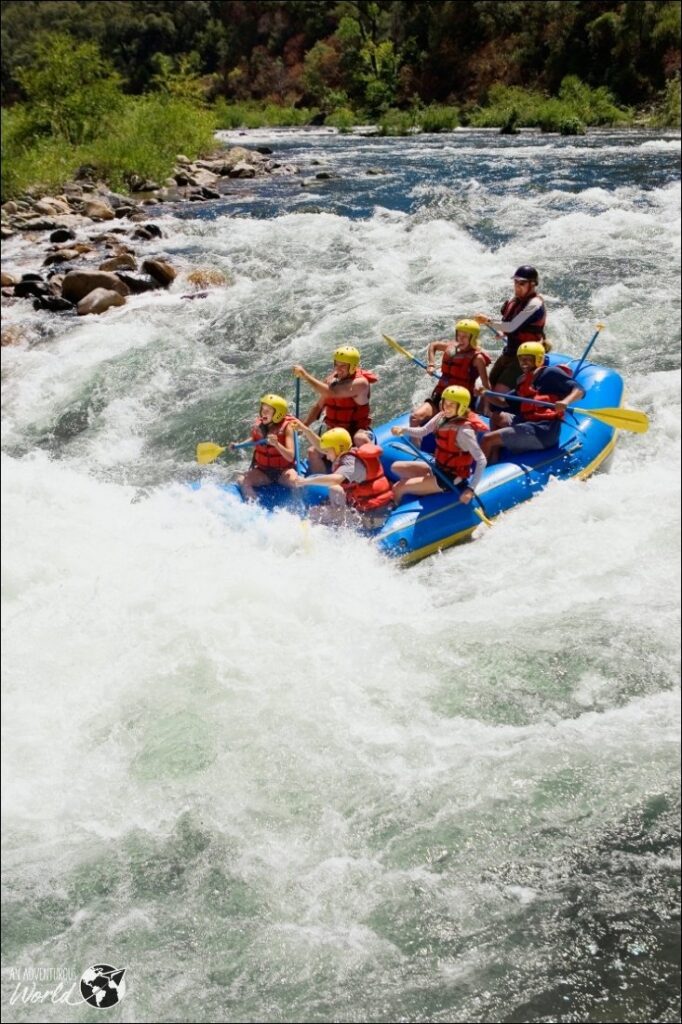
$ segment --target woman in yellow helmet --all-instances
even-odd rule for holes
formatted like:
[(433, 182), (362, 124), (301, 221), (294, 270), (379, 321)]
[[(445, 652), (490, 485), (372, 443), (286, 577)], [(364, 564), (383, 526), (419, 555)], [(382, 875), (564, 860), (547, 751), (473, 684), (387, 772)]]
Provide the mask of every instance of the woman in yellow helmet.
[[(491, 417), (491, 431), (483, 439), (482, 448), (490, 464), (497, 462), (503, 446), (513, 453), (541, 450), (558, 444), (562, 419), (567, 407), (584, 396), (585, 392), (573, 379), (568, 368), (546, 365), (546, 346), (540, 341), (525, 341), (518, 346), (517, 355), (521, 370), (515, 390), (490, 400), (496, 408)], [(553, 409), (522, 401), (526, 398), (553, 404)], [(500, 405), (508, 407), (510, 411), (500, 410)]]
[[(378, 380), (376, 375), (360, 367), (361, 355), (356, 347), (349, 345), (342, 345), (333, 352), (333, 370), (324, 381), (317, 379), (298, 363), (292, 369), (296, 377), (306, 381), (320, 396), (305, 418), (305, 425), (309, 426), (324, 414), (324, 429), (343, 428), (349, 432), (354, 445), (359, 446), (372, 441), (370, 399), (370, 385)], [(318, 473), (326, 470), (325, 461), (317, 450), (309, 452), (309, 467), (312, 472)]]
[(428, 345), (426, 359), (428, 373), (434, 373), (436, 354), (441, 352), (440, 378), (431, 395), (416, 409), (410, 414), (410, 426), (419, 426), (430, 420), (439, 409), (442, 395), (445, 389), (451, 386), (460, 386), (466, 388), (472, 401), (476, 382), (480, 377), (482, 388), (488, 390), (490, 386), (486, 367), (492, 362), (487, 352), (480, 348), (480, 326), (475, 320), (461, 319), (455, 325), (455, 339), (433, 341)]
[(470, 395), (467, 389), (461, 386), (450, 386), (443, 391), (439, 411), (422, 427), (392, 427), (391, 432), (397, 436), (406, 435), (418, 441), (428, 434), (435, 433), (436, 439), (435, 461), (439, 471), (437, 476), (427, 462), (420, 459), (407, 462), (394, 462), (390, 468), (400, 479), (392, 488), (397, 504), (406, 493), (421, 495), (426, 495), (449, 489), (443, 478), (447, 479), (459, 493), (461, 502), (465, 504), (471, 501), (486, 465), (486, 459), (478, 443), (476, 432), (488, 430), (486, 424), (469, 409)]
[(255, 489), (275, 483), (290, 487), (294, 486), (298, 476), (293, 464), (295, 460), (294, 434), (292, 424), (295, 418), (288, 415), (288, 406), (286, 400), (278, 395), (270, 393), (263, 396), (260, 400), (259, 416), (252, 429), (251, 438), (256, 443), (251, 465), (248, 471), (240, 476), (237, 481), (245, 497), (251, 500), (256, 498)]

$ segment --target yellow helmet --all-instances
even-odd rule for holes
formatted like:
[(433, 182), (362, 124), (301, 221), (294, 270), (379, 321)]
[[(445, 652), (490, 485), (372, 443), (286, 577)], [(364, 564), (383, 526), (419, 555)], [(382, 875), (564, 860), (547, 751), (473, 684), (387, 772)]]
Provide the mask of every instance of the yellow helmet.
[(543, 365), (546, 353), (545, 347), (541, 342), (531, 341), (521, 342), (517, 350), (517, 357), (524, 356), (534, 356), (536, 368)]
[(343, 363), (348, 365), (351, 371), (354, 371), (359, 365), (361, 357), (359, 350), (352, 346), (347, 345), (337, 348), (333, 354), (333, 361)]
[(468, 334), (470, 339), (470, 344), (472, 348), (478, 347), (479, 342), (480, 326), (475, 320), (469, 319), (462, 319), (455, 323), (455, 332), (462, 332)]
[(270, 393), (265, 395), (260, 398), (260, 405), (266, 405), (270, 407), (275, 411), (272, 419), (272, 423), (280, 423), (288, 412), (288, 405), (285, 399), (278, 395)]
[(344, 428), (337, 427), (328, 430), (323, 433), (320, 438), (320, 444), (322, 448), (333, 450), (337, 456), (343, 455), (351, 449), (352, 445), (352, 438), (348, 431)]
[(457, 415), (461, 417), (465, 415), (469, 408), (471, 397), (469, 392), (465, 387), (454, 385), (445, 388), (441, 395), (441, 400), (452, 402), (457, 405)]

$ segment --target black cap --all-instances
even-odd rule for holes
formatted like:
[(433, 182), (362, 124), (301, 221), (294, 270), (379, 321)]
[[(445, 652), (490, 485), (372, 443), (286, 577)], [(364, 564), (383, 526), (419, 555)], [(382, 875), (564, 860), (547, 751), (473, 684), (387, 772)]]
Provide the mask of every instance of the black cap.
[(513, 280), (519, 280), (531, 282), (538, 285), (539, 278), (536, 268), (530, 265), (523, 265), (518, 267), (513, 276)]

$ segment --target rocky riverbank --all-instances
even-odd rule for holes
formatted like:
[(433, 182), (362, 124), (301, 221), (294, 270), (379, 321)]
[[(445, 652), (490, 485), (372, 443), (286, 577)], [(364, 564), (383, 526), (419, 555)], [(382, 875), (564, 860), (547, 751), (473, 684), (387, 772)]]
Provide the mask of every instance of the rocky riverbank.
[[(41, 266), (18, 274), (2, 267), (2, 305), (29, 300), (35, 310), (83, 316), (104, 313), (107, 309), (125, 304), (127, 296), (167, 287), (177, 278), (178, 270), (165, 257), (158, 243), (164, 233), (150, 220), (154, 207), (162, 203), (207, 202), (228, 194), (231, 180), (297, 174), (296, 166), (278, 163), (267, 146), (250, 149), (235, 145), (193, 162), (179, 154), (172, 175), (162, 184), (133, 177), (130, 195), (116, 193), (101, 181), (93, 180), (91, 169), (86, 167), (56, 196), (27, 194), (2, 206), (2, 241), (21, 236), (45, 248)], [(199, 294), (198, 288), (226, 284), (225, 276), (209, 268), (187, 275), (192, 289), (188, 298)], [(2, 331), (2, 346), (22, 340), (12, 328)]]

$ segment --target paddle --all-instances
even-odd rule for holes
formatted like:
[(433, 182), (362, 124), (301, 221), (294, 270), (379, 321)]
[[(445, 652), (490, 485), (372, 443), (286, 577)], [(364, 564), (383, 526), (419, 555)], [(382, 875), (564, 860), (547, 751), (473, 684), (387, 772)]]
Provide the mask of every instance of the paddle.
[[(649, 420), (644, 412), (620, 408), (606, 408), (590, 410), (574, 406), (568, 406), (567, 411), (598, 420), (612, 427), (637, 433), (645, 433), (649, 428)], [(494, 392), (487, 390), (483, 393), (491, 395), (499, 399), (511, 397), (513, 401), (517, 401), (550, 408), (554, 408), (554, 403), (545, 402), (523, 397), (511, 396), (506, 393)]]
[[(404, 438), (404, 442), (392, 442), (393, 446), (399, 448), (403, 448), (410, 451), (427, 464), (435, 475), (454, 493), (459, 493), (455, 484), (438, 467), (434, 460), (428, 456), (413, 444), (409, 438)], [(492, 527), (493, 523), (488, 517), (485, 511), (483, 504), (478, 496), (474, 494), (474, 499), (477, 503), (479, 507), (472, 509), (488, 527)]]
[[(300, 456), (300, 452), (298, 432), (294, 429), (294, 441), (295, 467), (297, 474), (300, 476), (302, 472), (302, 468)], [(300, 419), (300, 391), (301, 383), (300, 378), (296, 378), (295, 389), (295, 415), (297, 419)]]
[(580, 359), (576, 368), (573, 372), (573, 377), (575, 378), (579, 372), (596, 340), (599, 334), (605, 325), (602, 323), (597, 323), (595, 332), (586, 347)]
[(393, 338), (386, 334), (382, 334), (383, 338), (391, 348), (411, 361), (423, 369), (436, 379), (440, 378), (441, 374), (428, 370), (426, 364), (421, 361), (402, 346)]
[[(228, 446), (220, 446), (214, 443), (208, 442), (202, 442), (197, 445), (196, 452), (196, 460), (201, 464), (207, 464), (212, 462), (221, 454), (228, 449)], [(252, 440), (239, 443), (232, 445), (230, 450), (251, 447), (265, 443), (264, 439), (256, 441)]]

